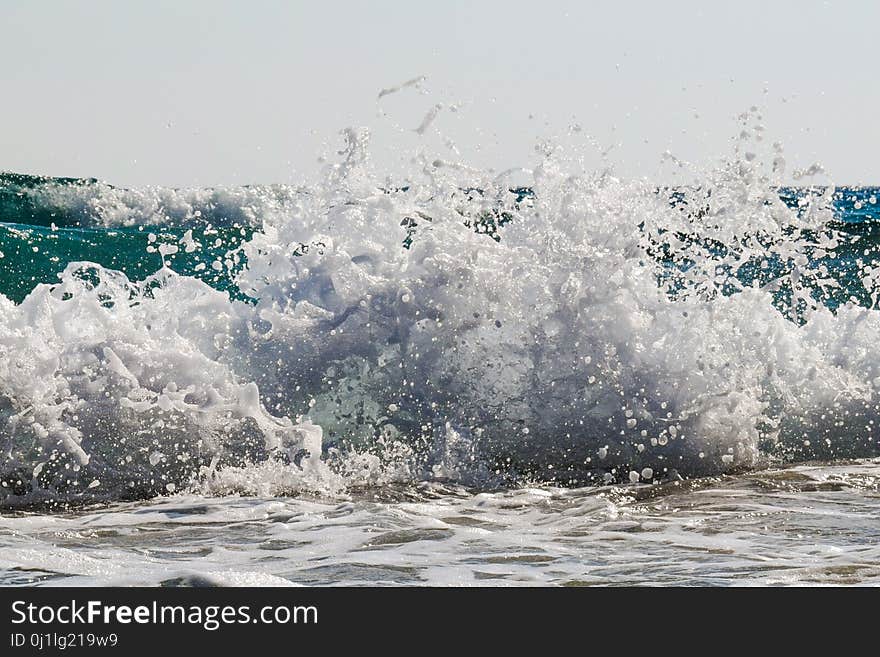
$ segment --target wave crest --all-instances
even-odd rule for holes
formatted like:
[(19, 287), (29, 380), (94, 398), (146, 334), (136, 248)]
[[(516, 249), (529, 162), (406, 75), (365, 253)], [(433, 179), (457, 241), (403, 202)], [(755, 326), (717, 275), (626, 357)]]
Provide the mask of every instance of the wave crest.
[[(769, 458), (833, 458), (876, 454), (879, 312), (850, 302), (825, 303), (840, 285), (821, 261), (854, 241), (834, 226), (828, 191), (816, 189), (792, 207), (779, 199), (779, 152), (767, 163), (738, 146), (731, 161), (673, 197), (642, 181), (622, 181), (605, 172), (575, 177), (552, 152), (533, 170), (528, 195), (495, 174), (422, 160), (405, 186), (391, 189), (370, 170), (366, 133), (350, 132), (343, 161), (311, 188), (279, 190), (253, 220), (260, 226), (238, 249), (247, 265), (236, 274), (236, 286), (255, 302), (238, 301), (200, 281), (165, 269), (141, 283), (88, 262), (68, 264), (58, 285), (38, 285), (19, 306), (0, 297), (0, 420), (4, 458), (2, 477), (8, 495), (141, 497), (211, 480), (254, 490), (254, 477), (326, 485), (388, 477), (451, 479), (481, 486), (534, 476), (564, 483), (673, 477), (753, 467)], [(221, 193), (244, 212), (251, 193), (235, 190)]]

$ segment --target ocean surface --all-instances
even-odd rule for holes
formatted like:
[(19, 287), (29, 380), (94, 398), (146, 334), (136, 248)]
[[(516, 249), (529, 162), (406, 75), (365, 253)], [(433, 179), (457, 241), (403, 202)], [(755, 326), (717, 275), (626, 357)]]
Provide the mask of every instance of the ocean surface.
[(532, 169), (498, 174), (438, 161), (415, 161), (409, 177), (392, 182), (371, 167), (366, 132), (347, 131), (347, 147), (315, 183), (204, 189), (122, 188), (101, 181), (0, 173), (0, 585), (308, 585), (880, 584), (880, 255), (880, 189), (816, 184), (817, 170), (795, 172), (796, 185), (785, 183), (782, 149), (765, 146), (749, 115), (732, 155), (678, 186), (618, 178), (609, 172), (575, 173), (550, 149)]

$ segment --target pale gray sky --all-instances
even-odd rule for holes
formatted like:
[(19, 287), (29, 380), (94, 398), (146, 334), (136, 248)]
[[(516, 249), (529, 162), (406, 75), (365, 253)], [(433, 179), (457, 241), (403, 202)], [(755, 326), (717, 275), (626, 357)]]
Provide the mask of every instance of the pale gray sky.
[[(660, 154), (667, 149), (682, 158), (699, 161), (723, 156), (737, 131), (732, 117), (754, 104), (762, 107), (769, 140), (783, 141), (790, 161), (803, 165), (820, 160), (837, 183), (880, 183), (880, 74), (878, 48), (880, 3), (868, 0), (847, 2), (709, 2), (459, 1), (284, 2), (180, 0), (47, 2), (0, 0), (0, 169), (55, 175), (94, 176), (119, 184), (211, 185), (256, 182), (295, 182), (315, 174), (318, 156), (339, 145), (338, 130), (351, 125), (373, 127), (376, 164), (393, 172), (400, 148), (424, 148), (430, 153), (452, 159), (444, 140), (455, 141), (462, 161), (500, 169), (533, 163), (536, 139), (551, 137), (590, 164), (601, 165), (593, 137), (621, 175), (661, 176)], [(425, 75), (424, 94), (413, 88), (376, 100), (379, 90)], [(413, 131), (435, 104), (445, 105), (422, 138)], [(568, 134), (574, 122), (583, 127), (582, 133)]]

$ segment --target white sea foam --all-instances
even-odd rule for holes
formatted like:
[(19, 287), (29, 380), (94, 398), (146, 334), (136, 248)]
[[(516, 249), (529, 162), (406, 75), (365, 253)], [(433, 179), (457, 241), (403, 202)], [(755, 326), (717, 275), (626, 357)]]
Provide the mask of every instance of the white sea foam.
[[(192, 485), (259, 493), (390, 479), (443, 479), (494, 485), (522, 474), (565, 482), (593, 473), (661, 479), (752, 467), (787, 445), (802, 457), (869, 454), (876, 451), (879, 312), (849, 305), (832, 312), (815, 301), (809, 291), (835, 282), (806, 267), (806, 232), (822, 227), (830, 217), (827, 194), (817, 194), (797, 213), (784, 205), (773, 190), (781, 174), (780, 155), (740, 144), (727, 164), (701, 175), (684, 212), (645, 181), (624, 181), (606, 173), (572, 176), (560, 156), (551, 152), (531, 171), (533, 196), (519, 198), (498, 175), (420, 158), (404, 188), (391, 188), (370, 169), (367, 132), (350, 130), (343, 159), (311, 187), (198, 191), (102, 189), (88, 210), (107, 224), (193, 218), (197, 204), (224, 203), (259, 229), (237, 254), (248, 259), (236, 282), (256, 303), (238, 302), (198, 281), (163, 270), (142, 283), (88, 262), (68, 265), (57, 285), (38, 285), (19, 306), (0, 296), (0, 412), (3, 490), (27, 500), (152, 495)], [(770, 258), (790, 263), (787, 273), (768, 284), (744, 286), (730, 277), (730, 269)], [(784, 316), (773, 303), (780, 289), (792, 295), (796, 318)], [(652, 254), (660, 248), (682, 265), (667, 288), (670, 269)], [(821, 245), (832, 253), (840, 238), (828, 232)], [(505, 223), (496, 242), (491, 221)]]
[(32, 188), (22, 188), (19, 192), (35, 206), (57, 210), (56, 221), (60, 226), (74, 225), (107, 227), (143, 225), (147, 226), (168, 224), (259, 225), (263, 217), (282, 207), (289, 196), (296, 194), (296, 188), (279, 185), (260, 185), (224, 188), (202, 188), (180, 189), (162, 187), (126, 188), (116, 187), (101, 181), (80, 181), (77, 185), (69, 182), (47, 182)]

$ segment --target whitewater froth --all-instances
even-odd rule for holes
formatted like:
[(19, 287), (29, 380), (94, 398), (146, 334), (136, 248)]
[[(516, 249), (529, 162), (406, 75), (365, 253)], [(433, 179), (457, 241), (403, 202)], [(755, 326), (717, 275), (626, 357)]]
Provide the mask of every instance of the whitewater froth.
[[(828, 272), (808, 265), (817, 247), (832, 253), (843, 238), (829, 228), (828, 194), (815, 193), (797, 210), (783, 204), (777, 192), (782, 165), (777, 151), (767, 165), (744, 149), (689, 191), (685, 211), (645, 181), (623, 181), (607, 173), (572, 176), (561, 158), (549, 152), (532, 172), (527, 199), (496, 174), (418, 158), (406, 186), (390, 186), (370, 169), (368, 134), (349, 130), (343, 159), (310, 188), (254, 188), (245, 195), (255, 232), (232, 253), (247, 264), (234, 275), (242, 300), (166, 268), (142, 282), (91, 263), (70, 263), (54, 285), (39, 285), (18, 305), (0, 296), (0, 416), (4, 490), (9, 504), (16, 498), (141, 497), (193, 486), (265, 492), (269, 479), (290, 490), (397, 479), (450, 479), (474, 486), (496, 486), (528, 476), (565, 483), (726, 472), (783, 455), (800, 458), (874, 455), (880, 362), (873, 348), (880, 330), (878, 311), (849, 303), (829, 310), (816, 296), (835, 284)], [(181, 217), (192, 219), (197, 192), (161, 192), (184, 200)], [(739, 275), (770, 260), (774, 275)], [(234, 200), (235, 191), (213, 193)]]

